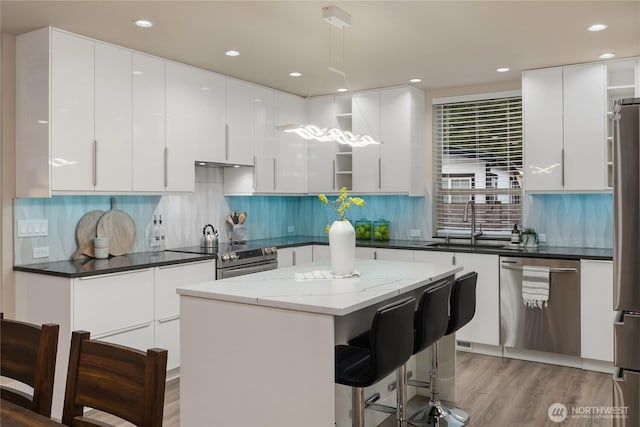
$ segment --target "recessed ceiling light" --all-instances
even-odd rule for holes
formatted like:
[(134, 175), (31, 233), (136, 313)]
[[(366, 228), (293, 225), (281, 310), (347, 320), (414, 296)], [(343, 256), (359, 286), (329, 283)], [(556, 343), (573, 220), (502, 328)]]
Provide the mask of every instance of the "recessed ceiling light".
[(241, 166), (236, 164), (232, 166), (235, 168), (239, 168)]
[(135, 25), (141, 28), (149, 28), (153, 26), (153, 24), (151, 21), (143, 19), (137, 19), (139, 20), (135, 20), (134, 23)]
[(612, 53), (608, 52), (610, 53), (604, 53), (599, 56), (599, 58), (604, 59), (609, 59), (614, 57), (615, 55), (616, 54)]
[(339, 88), (338, 87), (337, 92), (346, 92), (349, 90), (345, 88)]
[(142, 75), (143, 73), (143, 72), (138, 70), (134, 70), (133, 72), (132, 70), (132, 74), (137, 75)]
[(302, 76), (302, 73), (298, 72), (297, 72), (293, 71), (295, 72), (291, 72), (290, 71), (289, 76), (294, 77), (298, 77)]
[(225, 55), (232, 57), (238, 56), (240, 53), (238, 51), (234, 50), (229, 50), (225, 52)]
[(506, 67), (500, 67), (496, 69), (496, 71), (502, 73), (510, 71), (510, 68)]
[(588, 31), (595, 32), (605, 30), (607, 27), (607, 25), (603, 24), (595, 24), (588, 27)]
[(422, 79), (417, 78), (413, 78), (409, 80), (412, 83), (418, 83), (422, 82)]
[(204, 162), (199, 162), (199, 165), (202, 166), (206, 166), (206, 163)]

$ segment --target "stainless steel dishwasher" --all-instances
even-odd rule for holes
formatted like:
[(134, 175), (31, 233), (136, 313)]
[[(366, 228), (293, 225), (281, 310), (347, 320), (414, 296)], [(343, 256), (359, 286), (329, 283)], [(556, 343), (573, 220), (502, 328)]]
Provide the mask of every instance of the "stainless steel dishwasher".
[[(580, 312), (580, 280), (579, 261), (535, 258), (500, 257), (500, 309), (501, 329), (500, 334), (501, 346), (580, 356), (581, 347)], [(549, 268), (549, 295), (548, 306), (541, 308), (529, 308), (523, 303), (522, 292), (522, 268), (526, 266), (543, 266)]]

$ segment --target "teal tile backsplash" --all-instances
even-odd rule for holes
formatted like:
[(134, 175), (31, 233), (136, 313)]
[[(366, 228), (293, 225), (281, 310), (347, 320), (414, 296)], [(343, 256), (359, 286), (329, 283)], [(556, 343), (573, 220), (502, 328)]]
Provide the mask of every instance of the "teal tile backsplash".
[[(325, 225), (337, 220), (337, 214), (315, 196), (239, 196), (225, 197), (221, 169), (211, 168), (196, 168), (196, 190), (193, 194), (154, 196), (117, 196), (117, 206), (132, 216), (137, 229), (136, 242), (131, 252), (147, 251), (145, 233), (151, 223), (154, 213), (162, 213), (167, 231), (167, 248), (198, 245), (203, 226), (210, 223), (220, 230), (221, 241), (228, 241), (225, 217), (229, 211), (245, 211), (249, 214), (246, 223), (250, 239), (256, 239), (297, 235), (324, 236)], [(552, 246), (611, 248), (613, 240), (613, 203), (611, 194), (538, 194), (524, 196), (523, 225), (546, 235), (546, 244)], [(48, 219), (50, 234), (46, 237), (14, 238), (14, 258), (16, 265), (68, 259), (76, 249), (75, 228), (82, 215), (94, 209), (106, 211), (111, 208), (111, 198), (107, 196), (60, 196), (51, 198), (14, 200), (14, 217), (16, 222), (22, 219)], [(390, 222), (390, 239), (410, 239), (410, 230), (419, 230), (421, 240), (431, 239), (432, 218), (430, 197), (412, 197), (397, 195), (365, 195), (365, 207), (353, 207), (347, 212), (348, 219), (357, 220), (363, 217), (372, 220), (383, 218)], [(36, 259), (32, 257), (33, 247), (48, 246), (51, 254), (48, 258)]]

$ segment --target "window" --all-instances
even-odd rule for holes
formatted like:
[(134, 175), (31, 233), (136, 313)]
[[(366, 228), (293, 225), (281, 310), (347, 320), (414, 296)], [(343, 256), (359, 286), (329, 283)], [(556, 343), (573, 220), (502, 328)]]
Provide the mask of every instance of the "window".
[(434, 235), (470, 235), (470, 224), (462, 222), (465, 204), (470, 201), (475, 201), (476, 227), (481, 228), (485, 236), (497, 238), (509, 236), (514, 223), (521, 224), (521, 206), (523, 159), (522, 104), (520, 94), (508, 93), (485, 97), (451, 98), (434, 100), (434, 180), (436, 193), (434, 197)]

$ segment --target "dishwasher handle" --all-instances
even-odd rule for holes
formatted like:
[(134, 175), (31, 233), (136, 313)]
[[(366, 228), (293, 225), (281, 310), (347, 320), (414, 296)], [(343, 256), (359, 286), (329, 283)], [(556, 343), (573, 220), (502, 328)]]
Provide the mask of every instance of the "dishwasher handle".
[[(549, 268), (549, 273), (577, 273), (578, 270), (576, 268), (566, 267), (557, 267), (555, 268)], [(519, 271), (523, 271), (523, 266), (509, 262), (503, 261), (501, 264), (502, 268), (510, 270)]]

